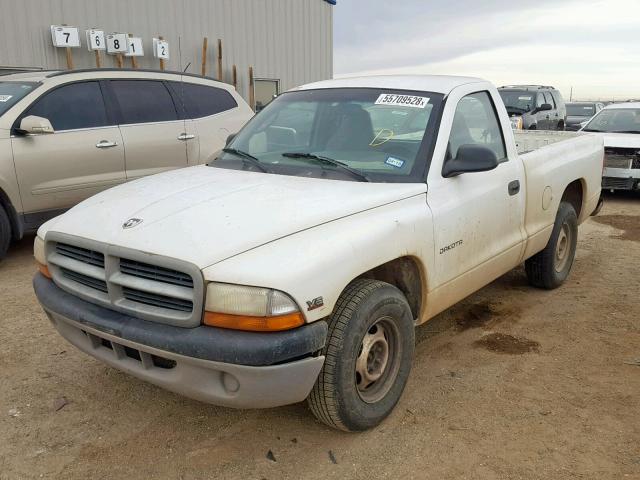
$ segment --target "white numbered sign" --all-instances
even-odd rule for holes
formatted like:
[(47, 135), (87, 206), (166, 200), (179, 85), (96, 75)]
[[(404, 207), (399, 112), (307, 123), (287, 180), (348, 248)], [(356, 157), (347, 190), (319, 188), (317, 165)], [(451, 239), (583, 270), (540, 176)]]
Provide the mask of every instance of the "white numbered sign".
[(128, 50), (126, 54), (127, 57), (144, 56), (143, 43), (142, 39), (137, 37), (128, 37)]
[(127, 53), (128, 49), (128, 35), (120, 33), (113, 33), (107, 35), (106, 40), (107, 53), (112, 54)]
[(104, 31), (100, 30), (91, 29), (86, 31), (87, 43), (87, 47), (89, 51), (100, 50), (106, 50), (106, 45)]
[(52, 40), (55, 47), (68, 47), (73, 48), (80, 47), (79, 31), (77, 27), (64, 26), (60, 26), (52, 25), (51, 28)]
[(169, 44), (167, 41), (154, 38), (153, 40), (154, 48), (154, 57), (156, 58), (168, 60), (169, 58)]

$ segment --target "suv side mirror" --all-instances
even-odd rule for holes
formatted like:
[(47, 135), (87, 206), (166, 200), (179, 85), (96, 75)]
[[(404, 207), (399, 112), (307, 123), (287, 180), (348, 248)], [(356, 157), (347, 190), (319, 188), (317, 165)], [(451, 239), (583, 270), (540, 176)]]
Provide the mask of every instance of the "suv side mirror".
[(235, 137), (236, 137), (237, 133), (233, 133), (227, 136), (225, 147), (226, 146), (228, 146)]
[(450, 178), (465, 173), (482, 172), (496, 169), (499, 163), (495, 152), (489, 148), (484, 146), (471, 144), (467, 144), (459, 147), (456, 158), (447, 160), (443, 166), (442, 175), (446, 178)]
[(537, 110), (538, 112), (543, 111), (549, 111), (553, 109), (552, 105), (548, 103), (546, 103), (541, 105), (537, 108)]
[(18, 131), (24, 134), (51, 134), (55, 132), (53, 127), (49, 120), (45, 118), (37, 116), (32, 115), (22, 118)]

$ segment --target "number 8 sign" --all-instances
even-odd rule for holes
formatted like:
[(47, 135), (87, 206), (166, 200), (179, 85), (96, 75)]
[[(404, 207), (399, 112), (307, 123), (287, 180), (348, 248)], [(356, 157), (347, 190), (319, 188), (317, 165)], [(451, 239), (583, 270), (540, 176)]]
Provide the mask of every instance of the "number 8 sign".
[(129, 48), (128, 41), (128, 35), (121, 33), (113, 33), (106, 36), (106, 43), (107, 53), (110, 54), (127, 53)]

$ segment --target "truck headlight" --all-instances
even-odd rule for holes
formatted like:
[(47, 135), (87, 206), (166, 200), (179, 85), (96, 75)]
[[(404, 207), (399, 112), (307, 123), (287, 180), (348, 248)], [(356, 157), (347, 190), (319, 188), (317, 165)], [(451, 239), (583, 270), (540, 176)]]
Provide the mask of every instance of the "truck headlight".
[(208, 284), (205, 305), (204, 325), (241, 330), (262, 331), (278, 331), (292, 329), (304, 324), (304, 318), (295, 302), (285, 293), (275, 290), (265, 288), (236, 285), (212, 282)]
[(34, 242), (34, 255), (39, 271), (46, 277), (50, 279), (52, 278), (48, 268), (45, 255), (44, 240), (38, 236), (36, 236)]
[(522, 117), (518, 116), (512, 116), (514, 117), (510, 117), (510, 118), (512, 129), (517, 130), (522, 130), (523, 128), (523, 122)]

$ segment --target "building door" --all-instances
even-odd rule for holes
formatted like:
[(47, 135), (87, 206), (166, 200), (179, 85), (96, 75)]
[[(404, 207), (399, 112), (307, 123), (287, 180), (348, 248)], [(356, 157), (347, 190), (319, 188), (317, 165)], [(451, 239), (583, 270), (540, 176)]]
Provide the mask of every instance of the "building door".
[(254, 86), (255, 111), (258, 112), (271, 102), (279, 93), (279, 80), (271, 79), (254, 79)]

